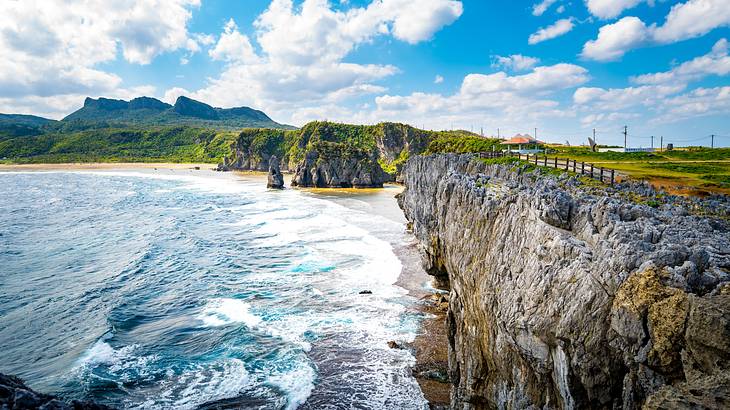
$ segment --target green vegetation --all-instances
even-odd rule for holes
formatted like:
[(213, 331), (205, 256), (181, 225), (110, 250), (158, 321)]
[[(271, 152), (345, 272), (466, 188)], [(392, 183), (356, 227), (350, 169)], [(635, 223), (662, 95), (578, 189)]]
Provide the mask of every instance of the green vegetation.
[(679, 193), (692, 193), (713, 192), (730, 193), (730, 148), (721, 148), (713, 149), (702, 147), (695, 147), (662, 152), (644, 153), (593, 152), (585, 147), (558, 147), (553, 155), (597, 164), (604, 167), (616, 169), (621, 173), (636, 178), (648, 180), (654, 184)]
[(96, 99), (87, 98), (82, 108), (64, 118), (58, 126), (57, 130), (70, 131), (76, 131), (91, 128), (101, 128), (127, 126), (137, 127), (148, 126), (158, 126), (185, 125), (193, 127), (204, 128), (226, 129), (230, 130), (250, 127), (292, 129), (292, 127), (276, 123), (263, 112), (246, 107), (239, 107), (226, 109), (216, 108), (204, 103), (182, 96), (177, 99), (175, 105), (170, 105), (156, 99), (148, 97), (141, 97), (128, 101), (102, 98)]
[(434, 137), (429, 144), (426, 153), (468, 153), (496, 151), (501, 151), (504, 147), (499, 144), (501, 140), (485, 138), (473, 134), (460, 131), (450, 132), (448, 131), (436, 132)]
[(468, 152), (490, 151), (497, 146), (498, 140), (482, 138), (475, 134), (464, 131), (428, 131), (397, 123), (382, 123), (375, 125), (355, 125), (318, 121), (307, 123), (300, 131), (280, 131), (261, 129), (246, 130), (242, 132), (236, 144), (237, 149), (256, 162), (271, 155), (281, 158), (292, 168), (303, 159), (307, 152), (317, 151), (321, 159), (332, 157), (353, 158), (361, 159), (374, 156), (383, 170), (391, 174), (397, 174), (410, 156), (426, 153), (455, 152), (463, 153)]
[(150, 129), (116, 129), (90, 130), (66, 134), (53, 133), (36, 136), (19, 137), (0, 141), (0, 158), (9, 159), (16, 163), (108, 162), (153, 162), (158, 161), (216, 163), (229, 154), (231, 145), (236, 139), (236, 133), (188, 127), (161, 127)]

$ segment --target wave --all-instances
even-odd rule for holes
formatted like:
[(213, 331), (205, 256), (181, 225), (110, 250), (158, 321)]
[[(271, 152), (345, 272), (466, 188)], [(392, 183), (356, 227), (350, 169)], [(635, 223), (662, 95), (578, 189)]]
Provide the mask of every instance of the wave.
[(208, 302), (202, 312), (198, 317), (206, 327), (215, 327), (228, 325), (234, 323), (243, 323), (250, 328), (254, 328), (260, 324), (261, 319), (250, 312), (250, 305), (242, 300), (226, 298), (214, 299)]

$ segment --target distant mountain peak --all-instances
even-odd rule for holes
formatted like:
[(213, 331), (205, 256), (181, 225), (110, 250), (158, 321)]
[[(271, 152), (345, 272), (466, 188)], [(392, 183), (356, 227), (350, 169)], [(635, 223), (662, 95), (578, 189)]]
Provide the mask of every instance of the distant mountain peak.
[(248, 107), (218, 108), (185, 96), (179, 96), (173, 106), (155, 98), (142, 96), (129, 101), (101, 97), (97, 98), (86, 98), (82, 108), (64, 118), (62, 121), (77, 121), (88, 124), (98, 123), (102, 126), (117, 125), (187, 125), (204, 127), (233, 129), (244, 128), (294, 128), (289, 126), (276, 123), (263, 112)]
[(184, 96), (179, 96), (173, 108), (174, 111), (181, 115), (210, 120), (217, 120), (219, 117), (217, 110), (213, 107), (209, 105)]

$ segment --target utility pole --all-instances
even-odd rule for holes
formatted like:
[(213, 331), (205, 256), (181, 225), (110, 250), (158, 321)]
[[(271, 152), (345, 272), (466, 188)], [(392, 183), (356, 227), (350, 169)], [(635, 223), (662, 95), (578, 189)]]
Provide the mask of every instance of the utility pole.
[(498, 128), (498, 139), (501, 139), (500, 128)]
[(483, 128), (482, 126), (480, 129), (480, 134), (483, 138), (484, 137)]
[(714, 136), (716, 135), (712, 134), (711, 137), (711, 148), (715, 149), (714, 148)]
[(660, 151), (663, 151), (663, 136), (661, 136), (660, 139)]
[(651, 147), (653, 150), (654, 146), (654, 137), (652, 134), (651, 139)]
[(627, 134), (628, 134), (627, 130), (627, 126), (625, 126), (624, 129), (624, 147), (626, 151), (627, 145)]
[(536, 141), (537, 139), (537, 128), (535, 128), (535, 130), (534, 137)]
[(596, 145), (597, 145), (596, 134), (596, 130), (594, 127), (593, 132), (593, 140)]

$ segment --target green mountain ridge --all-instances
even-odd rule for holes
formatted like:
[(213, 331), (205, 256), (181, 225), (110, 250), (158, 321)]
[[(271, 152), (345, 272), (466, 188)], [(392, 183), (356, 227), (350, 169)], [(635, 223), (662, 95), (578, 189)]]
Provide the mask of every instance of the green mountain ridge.
[(263, 112), (247, 107), (217, 108), (181, 95), (173, 106), (151, 97), (139, 97), (129, 101), (104, 98), (87, 98), (82, 108), (70, 114), (61, 121), (67, 128), (76, 129), (89, 129), (89, 125), (102, 124), (111, 127), (117, 127), (121, 125), (132, 126), (174, 126), (185, 125), (199, 127), (221, 129), (259, 128), (294, 129), (295, 127), (278, 123), (274, 121)]

